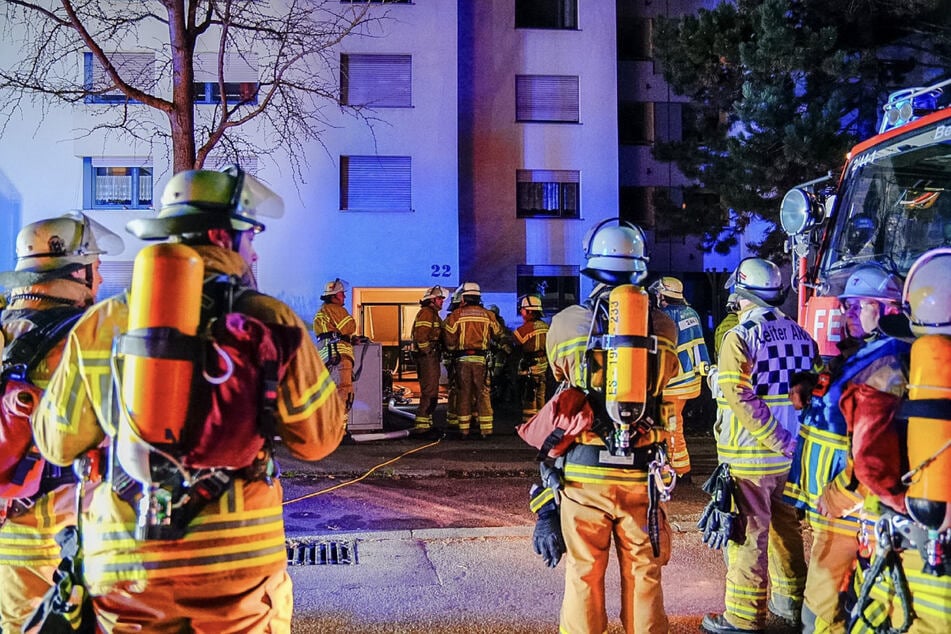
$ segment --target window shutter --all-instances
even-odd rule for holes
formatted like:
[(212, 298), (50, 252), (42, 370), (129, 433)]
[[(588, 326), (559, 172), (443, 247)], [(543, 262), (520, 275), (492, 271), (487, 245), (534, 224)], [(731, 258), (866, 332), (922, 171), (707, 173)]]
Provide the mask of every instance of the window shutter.
[(517, 75), (516, 80), (516, 120), (521, 121), (554, 122), (580, 122), (579, 89), (579, 78), (575, 76), (529, 75)]
[(341, 102), (346, 105), (364, 105), (374, 107), (412, 107), (412, 57), (408, 55), (388, 55), (350, 54), (341, 56)]
[(340, 189), (341, 209), (348, 210), (411, 211), (411, 156), (343, 156), (341, 160), (341, 185)]
[[(257, 56), (253, 53), (225, 53), (223, 60), (225, 81), (229, 83), (259, 83)], [(218, 51), (196, 53), (194, 57), (194, 82), (199, 83), (218, 83)]]
[[(113, 52), (106, 55), (119, 74), (127, 83), (141, 90), (146, 90), (151, 88), (154, 82), (154, 53), (136, 52)], [(98, 91), (114, 88), (115, 84), (98, 59), (91, 53), (87, 53), (92, 62), (91, 83), (91, 90)], [(117, 90), (108, 90), (105, 94), (122, 94)]]

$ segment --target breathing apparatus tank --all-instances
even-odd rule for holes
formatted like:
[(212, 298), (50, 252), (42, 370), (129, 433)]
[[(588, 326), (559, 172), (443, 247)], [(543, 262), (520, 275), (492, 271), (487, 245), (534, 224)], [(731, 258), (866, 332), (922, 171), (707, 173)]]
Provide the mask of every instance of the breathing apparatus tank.
[[(951, 419), (918, 418), (911, 416), (908, 421), (907, 439), (909, 464), (912, 469), (921, 468), (911, 479), (906, 496), (906, 505), (912, 518), (930, 530), (941, 532), (951, 527), (951, 450), (947, 449), (935, 454), (951, 441)], [(951, 388), (951, 336), (936, 334), (917, 337), (912, 346), (908, 388), (909, 402), (924, 399), (947, 399)]]
[(187, 417), (195, 366), (188, 340), (196, 336), (200, 318), (204, 265), (198, 253), (189, 246), (173, 243), (162, 243), (145, 247), (135, 258), (129, 301), (128, 331), (120, 337), (120, 412), (114, 444), (116, 460), (131, 478), (142, 485), (143, 494), (139, 502), (136, 538), (144, 539), (163, 538), (170, 528), (172, 511), (170, 493), (158, 485), (168, 474), (168, 469), (183, 468), (169, 458), (182, 439)]
[[(129, 334), (157, 341), (174, 337), (178, 334), (195, 336), (199, 325), (204, 268), (201, 258), (195, 250), (183, 244), (164, 243), (147, 246), (135, 258), (129, 302)], [(192, 381), (193, 364), (190, 360), (126, 354), (122, 369), (122, 398), (135, 432), (146, 441), (154, 445), (173, 444), (180, 442), (186, 418)]]
[(605, 358), (605, 400), (607, 412), (615, 424), (615, 452), (620, 455), (629, 455), (632, 427), (645, 416), (647, 401), (648, 354), (648, 326), (649, 296), (641, 287), (630, 284), (616, 286), (610, 293), (608, 303), (608, 334), (604, 337)]

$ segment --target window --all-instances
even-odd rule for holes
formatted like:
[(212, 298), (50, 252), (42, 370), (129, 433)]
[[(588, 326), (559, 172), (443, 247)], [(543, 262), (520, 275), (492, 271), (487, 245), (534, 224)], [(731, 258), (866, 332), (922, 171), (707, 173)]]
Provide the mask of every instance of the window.
[(150, 209), (153, 203), (152, 178), (153, 171), (150, 159), (127, 157), (85, 157), (83, 163), (84, 209)]
[(653, 22), (650, 18), (632, 17), (625, 17), (618, 20), (617, 36), (618, 58), (623, 61), (643, 61), (652, 59), (652, 32)]
[(618, 120), (619, 136), (619, 143), (623, 145), (636, 145), (653, 143), (655, 139), (654, 120), (654, 104), (650, 102), (625, 102), (619, 104)]
[(632, 186), (622, 186), (619, 193), (620, 203), (620, 218), (633, 223), (645, 229), (655, 228), (655, 191), (656, 187)]
[(340, 162), (340, 205), (342, 210), (356, 211), (411, 211), (411, 156), (342, 156)]
[(526, 122), (563, 122), (576, 123), (580, 122), (579, 89), (579, 78), (575, 76), (529, 75), (517, 75), (516, 80), (516, 120)]
[[(100, 62), (90, 51), (84, 54), (84, 89), (93, 93), (85, 96), (84, 103), (95, 104), (139, 103), (130, 99), (119, 90)], [(130, 85), (142, 90), (150, 89), (154, 81), (154, 53), (108, 52), (108, 59), (120, 76)]]
[[(231, 105), (244, 104), (256, 104), (259, 84), (257, 61), (255, 54), (243, 53), (226, 53), (223, 58), (224, 95), (226, 103)], [(194, 55), (194, 84), (196, 104), (220, 104), (222, 100), (219, 89), (218, 52), (201, 52)]]
[(577, 0), (515, 0), (515, 28), (562, 29), (577, 29)]
[(579, 194), (580, 172), (567, 170), (517, 170), (516, 192), (517, 196), (517, 218), (579, 218)]
[(579, 303), (579, 270), (578, 266), (562, 265), (518, 265), (516, 279), (518, 297), (527, 294), (537, 294), (541, 296), (544, 316), (550, 317), (564, 308)]
[(412, 57), (407, 55), (360, 54), (341, 55), (340, 104), (356, 106), (364, 105), (374, 107), (412, 107)]

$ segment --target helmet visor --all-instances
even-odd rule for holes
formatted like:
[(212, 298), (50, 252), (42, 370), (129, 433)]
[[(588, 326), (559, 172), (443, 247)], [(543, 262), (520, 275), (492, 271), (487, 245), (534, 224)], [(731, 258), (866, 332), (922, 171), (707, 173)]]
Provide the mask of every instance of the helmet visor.
[(237, 166), (231, 166), (223, 170), (237, 179), (231, 207), (237, 220), (245, 220), (251, 225), (248, 230), (263, 226), (255, 219), (259, 217), (280, 218), (284, 215), (284, 206), (283, 199), (255, 177), (249, 175)]

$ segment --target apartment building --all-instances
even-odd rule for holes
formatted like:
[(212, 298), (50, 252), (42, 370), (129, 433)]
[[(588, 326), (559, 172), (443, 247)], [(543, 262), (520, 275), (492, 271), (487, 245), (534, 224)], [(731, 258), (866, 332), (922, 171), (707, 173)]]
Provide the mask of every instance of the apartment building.
[[(336, 48), (325, 71), (336, 79), (341, 104), (368, 106), (373, 127), (331, 103), (322, 111), (326, 124), (319, 142), (304, 144), (302, 156), (290, 156), (288, 148), (242, 157), (241, 164), (285, 198), (285, 214), (254, 242), (260, 256), (256, 271), (261, 288), (287, 301), (307, 322), (318, 307), (322, 285), (338, 276), (351, 284), (350, 307), (364, 334), (391, 347), (405, 340), (422, 290), (437, 283), (450, 288), (470, 279), (482, 285), (485, 303), (498, 305), (505, 319), (514, 321), (516, 297), (527, 292), (541, 292), (548, 312), (577, 301), (590, 290), (590, 282), (579, 275), (584, 234), (598, 222), (635, 207), (651, 187), (679, 187), (684, 181), (669, 166), (656, 164), (650, 156), (651, 135), (676, 134), (680, 103), (667, 90), (649, 55), (650, 19), (658, 13), (685, 12), (698, 3), (650, 0), (420, 0), (376, 5), (389, 16), (364, 37), (347, 37)], [(143, 245), (123, 230), (129, 219), (154, 215), (171, 170), (169, 151), (140, 137), (90, 130), (101, 117), (117, 108), (144, 108), (117, 94), (106, 94), (68, 106), (43, 104), (19, 110), (0, 136), (0, 267), (12, 267), (16, 229), (24, 223), (78, 208), (126, 238), (126, 252), (104, 260), (108, 293), (128, 285), (134, 256)], [(145, 43), (160, 41), (161, 32), (143, 32), (114, 43), (110, 56), (142, 81), (170, 93), (170, 79)], [(255, 93), (258, 77), (256, 50), (226, 55), (226, 101)], [(688, 263), (692, 272), (711, 267), (690, 243), (676, 244), (649, 231), (655, 265)], [(196, 111), (216, 107), (218, 61), (212, 50), (198, 50)], [(102, 70), (89, 53), (62, 61), (64, 72), (74, 72), (91, 86), (102, 80)], [(22, 55), (9, 42), (0, 42), (0, 61)], [(302, 178), (295, 178), (293, 158), (300, 161)], [(630, 218), (653, 226), (650, 215)], [(209, 167), (225, 160), (212, 154)]]

